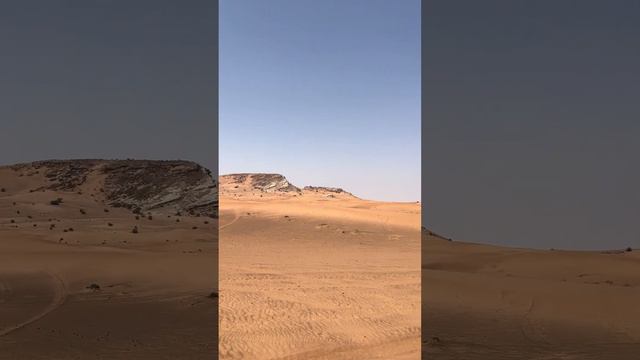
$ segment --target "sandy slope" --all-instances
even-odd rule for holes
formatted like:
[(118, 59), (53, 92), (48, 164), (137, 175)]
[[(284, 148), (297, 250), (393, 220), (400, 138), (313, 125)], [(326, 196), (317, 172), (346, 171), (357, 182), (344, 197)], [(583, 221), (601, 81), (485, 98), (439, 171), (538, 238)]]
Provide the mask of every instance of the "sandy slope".
[(515, 249), (448, 241), (439, 237), (424, 235), (423, 240), (423, 303), (425, 355), (438, 359), (637, 359), (640, 353), (640, 257), (637, 251), (616, 253)]
[[(1, 166), (0, 174), (0, 222), (0, 359), (212, 359), (217, 349), (215, 335), (217, 327), (216, 299), (208, 297), (215, 288), (216, 248), (214, 219), (184, 216), (178, 217), (153, 212), (151, 220), (145, 215), (138, 218), (127, 209), (105, 206), (98, 177), (72, 191), (33, 190), (47, 183), (42, 173), (18, 171)], [(50, 201), (59, 197), (64, 198), (60, 206), (51, 205)], [(99, 290), (87, 289), (93, 283), (100, 286)], [(131, 233), (134, 226), (138, 226), (139, 234)]]
[(220, 205), (220, 359), (420, 359), (420, 277), (419, 204), (381, 203), (360, 200), (348, 194), (333, 194), (311, 191), (290, 192), (286, 194), (265, 192), (241, 186), (228, 188), (222, 178)]

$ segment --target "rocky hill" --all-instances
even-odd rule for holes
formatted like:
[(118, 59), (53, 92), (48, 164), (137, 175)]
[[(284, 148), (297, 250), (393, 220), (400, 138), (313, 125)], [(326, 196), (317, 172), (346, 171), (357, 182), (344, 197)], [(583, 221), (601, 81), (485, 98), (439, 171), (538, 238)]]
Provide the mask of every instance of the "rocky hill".
[[(12, 183), (15, 191), (35, 192), (40, 191), (72, 192), (98, 198), (110, 206), (127, 208), (137, 213), (150, 211), (161, 212), (178, 212), (195, 215), (217, 216), (217, 183), (209, 170), (195, 163), (187, 161), (123, 160), (49, 160), (14, 165), (0, 168), (10, 169), (9, 173), (2, 171), (0, 182)], [(11, 180), (11, 172), (15, 179)]]
[(242, 173), (238, 174), (234, 174), (224, 175), (220, 177), (220, 185), (222, 193), (228, 193), (253, 191), (265, 193), (286, 193), (301, 194), (301, 189), (291, 184), (283, 175), (277, 174), (255, 173)]
[(277, 196), (320, 196), (324, 198), (336, 198), (355, 197), (354, 195), (340, 188), (317, 186), (307, 186), (300, 188), (292, 184), (282, 174), (264, 173), (240, 173), (220, 176), (220, 187), (221, 195), (238, 196), (248, 196), (255, 195), (264, 196), (268, 195)]

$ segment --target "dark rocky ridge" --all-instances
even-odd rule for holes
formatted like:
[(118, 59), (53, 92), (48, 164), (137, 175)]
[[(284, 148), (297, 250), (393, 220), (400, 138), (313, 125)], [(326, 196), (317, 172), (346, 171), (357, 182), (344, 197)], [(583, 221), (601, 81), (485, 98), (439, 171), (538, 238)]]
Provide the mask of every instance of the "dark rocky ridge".
[(448, 241), (452, 241), (452, 238), (448, 238), (446, 237), (431, 231), (423, 226), (421, 226), (422, 235), (425, 236), (431, 236), (439, 239)]
[(348, 192), (341, 188), (330, 187), (314, 186), (305, 186), (303, 190), (319, 192), (336, 193), (340, 194), (341, 193), (347, 194), (351, 195), (352, 194)]
[(76, 191), (93, 176), (100, 176), (104, 178), (104, 185), (101, 189), (108, 205), (127, 208), (136, 212), (153, 211), (168, 212), (179, 212), (194, 215), (203, 215), (216, 217), (218, 213), (217, 183), (209, 170), (193, 162), (177, 160), (173, 161), (141, 160), (92, 160), (49, 160), (11, 166), (15, 170), (24, 170), (29, 167), (42, 172), (49, 182), (41, 188), (57, 191)]

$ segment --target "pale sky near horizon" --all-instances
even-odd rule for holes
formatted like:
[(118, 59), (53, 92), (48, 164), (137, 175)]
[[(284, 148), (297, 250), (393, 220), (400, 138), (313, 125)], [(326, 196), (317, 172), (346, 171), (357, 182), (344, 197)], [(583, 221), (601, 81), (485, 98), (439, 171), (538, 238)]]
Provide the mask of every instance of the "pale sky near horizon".
[(392, 201), (420, 201), (420, 0), (393, 1), (389, 0), (272, 0), (220, 0), (220, 173), (253, 172), (281, 173), (297, 186), (313, 185), (341, 187), (363, 198)]
[(603, 1), (505, 0), (466, 1), (462, 0), (434, 0), (425, 2), (424, 93), (423, 223), (433, 231), (460, 240), (531, 248), (603, 249), (640, 248), (640, 201), (638, 156), (640, 152), (640, 65), (640, 21), (640, 2), (628, 0)]

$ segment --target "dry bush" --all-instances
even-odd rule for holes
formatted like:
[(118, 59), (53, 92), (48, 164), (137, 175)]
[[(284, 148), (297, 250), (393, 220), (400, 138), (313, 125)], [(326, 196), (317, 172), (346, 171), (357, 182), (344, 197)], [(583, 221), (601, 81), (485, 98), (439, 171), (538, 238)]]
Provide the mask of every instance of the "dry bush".
[(54, 200), (52, 200), (51, 199), (50, 204), (56, 206), (58, 206), (62, 204), (63, 200), (62, 198), (58, 198)]
[(98, 291), (100, 290), (100, 286), (98, 284), (94, 283), (91, 284), (86, 287), (86, 288), (93, 291)]

